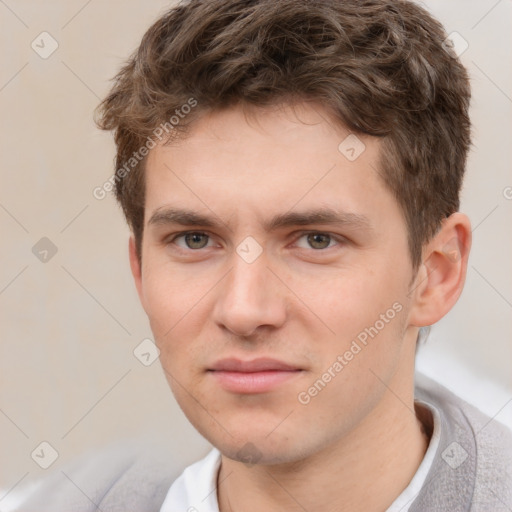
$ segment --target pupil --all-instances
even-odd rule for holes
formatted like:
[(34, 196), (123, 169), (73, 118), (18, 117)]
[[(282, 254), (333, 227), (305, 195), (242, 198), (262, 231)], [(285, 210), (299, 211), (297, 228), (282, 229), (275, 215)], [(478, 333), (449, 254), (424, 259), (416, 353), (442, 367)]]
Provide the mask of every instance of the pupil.
[(191, 233), (186, 235), (186, 239), (187, 245), (191, 248), (195, 248), (195, 249), (204, 247), (206, 245), (203, 238), (203, 243), (201, 243), (201, 237), (202, 237), (206, 236), (200, 233)]
[(330, 239), (329, 235), (319, 234), (310, 234), (308, 238), (309, 238), (309, 242), (312, 247), (316, 249), (319, 249), (328, 247), (330, 240)]

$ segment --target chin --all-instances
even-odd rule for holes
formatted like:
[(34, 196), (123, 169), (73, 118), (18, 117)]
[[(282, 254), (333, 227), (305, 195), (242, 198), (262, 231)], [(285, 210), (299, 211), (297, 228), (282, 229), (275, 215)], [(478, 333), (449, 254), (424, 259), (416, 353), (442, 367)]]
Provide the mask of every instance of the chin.
[(222, 454), (226, 457), (237, 462), (242, 463), (249, 466), (254, 465), (275, 465), (292, 463), (302, 460), (301, 454), (297, 454), (285, 449), (276, 450), (272, 448), (268, 448), (257, 442), (247, 441), (240, 445), (236, 446), (232, 444), (217, 447)]
[(210, 443), (214, 446), (226, 457), (234, 461), (250, 465), (272, 465), (287, 464), (299, 462), (316, 451), (310, 446), (305, 447), (304, 439), (295, 438), (285, 434), (281, 436), (276, 435), (274, 439), (268, 438), (268, 431), (264, 434), (258, 433), (254, 435), (246, 431), (243, 435), (230, 437), (226, 435), (219, 437), (213, 436), (205, 436)]

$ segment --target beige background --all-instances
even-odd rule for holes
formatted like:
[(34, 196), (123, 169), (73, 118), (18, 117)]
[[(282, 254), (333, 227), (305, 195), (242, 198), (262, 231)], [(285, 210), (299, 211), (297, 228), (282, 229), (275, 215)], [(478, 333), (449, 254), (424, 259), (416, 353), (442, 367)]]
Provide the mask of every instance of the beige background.
[[(17, 490), (46, 474), (29, 455), (43, 441), (49, 442), (59, 454), (52, 471), (76, 456), (104, 446), (117, 439), (163, 436), (175, 455), (173, 463), (180, 467), (204, 454), (208, 446), (189, 425), (171, 396), (157, 361), (147, 368), (132, 355), (135, 347), (151, 334), (132, 282), (127, 259), (128, 230), (111, 196), (99, 202), (91, 193), (113, 173), (114, 146), (109, 135), (95, 130), (91, 112), (109, 89), (108, 79), (115, 74), (123, 60), (133, 51), (145, 30), (170, 4), (163, 1), (89, 0), (59, 1), (0, 0), (2, 63), (0, 69), (1, 153), (0, 222), (2, 244), (0, 274), (0, 322), (1, 328), (0, 387), (0, 510), (4, 510)], [(512, 246), (510, 234), (512, 203), (511, 149), (512, 90), (511, 45), (512, 2), (506, 0), (425, 2), (450, 32), (457, 31), (470, 45), (461, 58), (472, 74), (474, 138), (461, 207), (470, 217), (475, 231), (466, 289), (452, 313), (434, 328), (417, 364), (504, 423), (512, 417), (512, 321)], [(31, 42), (45, 30), (58, 42), (59, 48), (45, 60), (31, 48)], [(42, 237), (50, 238), (58, 252), (44, 264), (31, 251)]]

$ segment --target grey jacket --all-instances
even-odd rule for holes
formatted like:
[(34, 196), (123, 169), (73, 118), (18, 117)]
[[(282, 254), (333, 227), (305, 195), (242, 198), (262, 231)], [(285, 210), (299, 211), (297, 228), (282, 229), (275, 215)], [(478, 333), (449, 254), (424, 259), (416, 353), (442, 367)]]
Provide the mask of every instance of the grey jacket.
[[(441, 418), (441, 438), (435, 459), (423, 487), (410, 506), (409, 512), (489, 512), (512, 511), (512, 432), (462, 400), (442, 386), (419, 373), (416, 380), (416, 397), (435, 406), (439, 410)], [(98, 466), (93, 463), (79, 465), (66, 471), (55, 473), (18, 511), (25, 512), (158, 512), (171, 484), (182, 470), (171, 469), (162, 457), (133, 455), (129, 457), (109, 459)]]

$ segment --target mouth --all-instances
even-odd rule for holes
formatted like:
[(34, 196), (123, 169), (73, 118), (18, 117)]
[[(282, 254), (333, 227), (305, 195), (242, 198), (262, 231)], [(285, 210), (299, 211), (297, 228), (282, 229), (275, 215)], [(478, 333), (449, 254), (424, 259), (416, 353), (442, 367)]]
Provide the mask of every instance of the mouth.
[(246, 361), (232, 358), (230, 359), (223, 359), (215, 363), (208, 371), (219, 385), (227, 391), (242, 394), (252, 394), (269, 392), (290, 380), (302, 374), (303, 369), (275, 359), (263, 358)]

